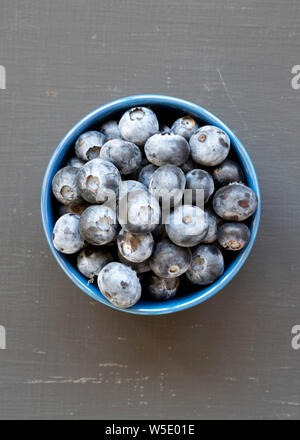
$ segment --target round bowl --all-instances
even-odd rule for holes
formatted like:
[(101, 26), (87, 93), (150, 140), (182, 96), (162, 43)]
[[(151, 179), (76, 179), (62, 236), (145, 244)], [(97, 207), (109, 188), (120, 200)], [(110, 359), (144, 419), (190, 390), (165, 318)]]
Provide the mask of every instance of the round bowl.
[[(110, 307), (129, 313), (147, 315), (154, 315), (172, 313), (192, 307), (205, 301), (225, 287), (235, 276), (245, 262), (253, 246), (258, 231), (261, 211), (261, 203), (259, 186), (257, 176), (252, 162), (245, 148), (232, 131), (219, 119), (208, 111), (196, 104), (174, 97), (159, 95), (138, 95), (119, 99), (100, 107), (86, 116), (72, 128), (59, 144), (52, 156), (45, 173), (41, 193), (41, 212), (44, 231), (50, 248), (56, 260), (67, 275), (82, 291), (94, 299)], [(115, 115), (119, 116), (128, 109), (135, 106), (151, 106), (155, 112), (170, 115), (170, 123), (180, 116), (188, 114), (198, 119), (204, 125), (215, 125), (224, 130), (230, 137), (233, 155), (239, 162), (243, 169), (247, 185), (251, 187), (257, 195), (258, 201), (257, 209), (250, 221), (251, 237), (247, 246), (236, 254), (227, 265), (223, 275), (211, 285), (191, 291), (187, 283), (183, 293), (169, 301), (163, 302), (140, 301), (133, 307), (126, 309), (117, 309), (100, 293), (96, 284), (88, 284), (88, 280), (78, 271), (73, 259), (59, 252), (54, 248), (52, 240), (52, 231), (57, 217), (56, 212), (56, 203), (51, 191), (51, 183), (54, 175), (74, 153), (74, 143), (78, 136), (89, 129), (99, 126), (102, 122), (111, 118)]]

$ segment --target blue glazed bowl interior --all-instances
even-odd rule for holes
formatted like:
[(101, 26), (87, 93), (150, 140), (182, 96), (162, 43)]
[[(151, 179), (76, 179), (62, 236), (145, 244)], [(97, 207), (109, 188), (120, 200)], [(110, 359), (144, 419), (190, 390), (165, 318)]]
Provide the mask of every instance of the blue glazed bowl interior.
[(49, 246), (54, 256), (64, 271), (79, 288), (95, 300), (114, 308), (99, 291), (97, 284), (88, 284), (88, 280), (76, 269), (76, 257), (62, 254), (55, 249), (52, 242), (52, 232), (57, 216), (57, 203), (51, 192), (51, 184), (53, 177), (58, 170), (63, 167), (69, 158), (74, 156), (74, 143), (78, 136), (87, 130), (98, 128), (104, 121), (112, 118), (117, 119), (128, 109), (135, 106), (151, 106), (157, 115), (159, 120), (168, 125), (172, 124), (176, 118), (188, 114), (194, 117), (203, 125), (216, 125), (223, 129), (229, 136), (231, 140), (231, 151), (229, 157), (239, 162), (243, 169), (247, 185), (254, 190), (258, 198), (258, 209), (248, 223), (251, 230), (251, 237), (249, 243), (244, 249), (225, 258), (225, 272), (215, 283), (201, 288), (189, 285), (183, 282), (179, 294), (174, 298), (165, 302), (153, 302), (141, 300), (133, 307), (122, 310), (130, 313), (151, 315), (176, 312), (196, 305), (208, 299), (222, 289), (238, 272), (247, 258), (255, 241), (259, 225), (261, 206), (259, 186), (255, 170), (250, 158), (242, 144), (229, 128), (216, 117), (206, 110), (195, 104), (177, 98), (158, 95), (139, 95), (120, 99), (100, 107), (85, 117), (71, 129), (55, 150), (52, 156), (45, 173), (41, 194), (41, 209), (43, 226)]

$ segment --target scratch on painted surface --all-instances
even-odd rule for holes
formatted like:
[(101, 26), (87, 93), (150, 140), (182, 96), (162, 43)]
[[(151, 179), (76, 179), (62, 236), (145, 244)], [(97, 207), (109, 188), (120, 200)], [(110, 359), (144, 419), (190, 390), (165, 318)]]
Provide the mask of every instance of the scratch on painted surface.
[(219, 68), (217, 66), (217, 71), (219, 75), (221, 82), (227, 96), (235, 110), (239, 116), (244, 126), (245, 130), (249, 131), (248, 130), (248, 126), (246, 122), (243, 118), (241, 113), (233, 99), (226, 84)]
[(124, 368), (128, 368), (128, 365), (121, 364), (110, 362), (105, 362), (107, 363), (102, 363), (98, 364), (100, 368), (101, 367), (113, 367)]

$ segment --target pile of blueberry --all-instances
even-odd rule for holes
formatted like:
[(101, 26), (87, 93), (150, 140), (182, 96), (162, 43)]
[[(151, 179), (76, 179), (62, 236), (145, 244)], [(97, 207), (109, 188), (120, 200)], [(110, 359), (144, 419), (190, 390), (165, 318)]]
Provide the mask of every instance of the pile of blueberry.
[[(204, 286), (212, 283), (222, 275), (229, 251), (236, 252), (245, 247), (250, 239), (249, 220), (257, 208), (257, 198), (252, 189), (245, 185), (243, 172), (238, 163), (228, 158), (230, 150), (230, 139), (222, 129), (210, 125), (202, 126), (189, 115), (176, 120), (171, 127), (159, 124), (156, 114), (150, 108), (136, 107), (125, 112), (117, 123), (114, 119), (104, 123), (98, 131), (94, 130), (83, 133), (75, 142), (75, 156), (55, 174), (52, 183), (52, 191), (59, 204), (59, 217), (53, 229), (53, 243), (56, 249), (65, 254), (77, 254), (77, 269), (91, 282), (97, 282), (101, 292), (115, 307), (128, 308), (138, 302), (143, 290), (143, 297), (158, 301), (167, 300), (177, 295), (180, 283)], [(186, 203), (185, 192), (189, 188), (191, 196)], [(198, 199), (199, 190), (202, 195), (202, 205)], [(168, 197), (169, 209), (165, 210), (166, 202)]]

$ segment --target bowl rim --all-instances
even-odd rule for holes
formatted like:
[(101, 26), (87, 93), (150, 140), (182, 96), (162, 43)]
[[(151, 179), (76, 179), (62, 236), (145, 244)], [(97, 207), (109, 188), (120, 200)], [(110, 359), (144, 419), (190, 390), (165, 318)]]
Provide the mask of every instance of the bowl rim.
[[(237, 274), (243, 266), (253, 247), (258, 232), (261, 215), (261, 198), (258, 180), (254, 166), (250, 157), (242, 143), (227, 125), (210, 112), (197, 104), (175, 97), (156, 94), (144, 94), (125, 97), (110, 102), (94, 110), (85, 116), (73, 126), (60, 142), (54, 151), (47, 166), (44, 176), (41, 191), (41, 213), (43, 229), (49, 246), (53, 255), (60, 266), (77, 287), (94, 299), (116, 310), (142, 315), (156, 315), (173, 313), (187, 309), (197, 305), (212, 297), (227, 285)], [(114, 306), (101, 294), (96, 295), (77, 275), (73, 266), (71, 270), (61, 254), (54, 247), (52, 241), (52, 231), (49, 226), (49, 211), (51, 191), (52, 170), (66, 146), (90, 126), (98, 119), (107, 119), (107, 115), (136, 106), (147, 106), (149, 105), (158, 105), (173, 106), (179, 110), (196, 115), (201, 119), (205, 119), (211, 125), (216, 125), (223, 129), (229, 136), (238, 157), (251, 180), (251, 187), (255, 191), (258, 200), (257, 209), (252, 218), (252, 228), (251, 235), (248, 245), (238, 254), (236, 259), (229, 265), (222, 276), (213, 284), (206, 286), (200, 291), (193, 292), (194, 298), (190, 299), (184, 296), (176, 297), (169, 301), (154, 303), (148, 308), (138, 303), (131, 308), (121, 309)]]

